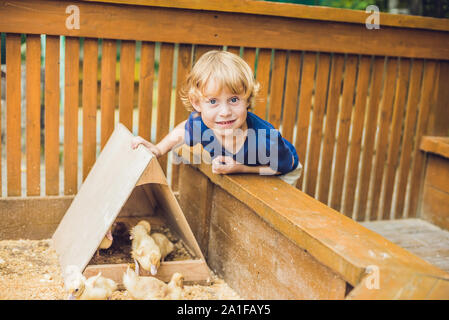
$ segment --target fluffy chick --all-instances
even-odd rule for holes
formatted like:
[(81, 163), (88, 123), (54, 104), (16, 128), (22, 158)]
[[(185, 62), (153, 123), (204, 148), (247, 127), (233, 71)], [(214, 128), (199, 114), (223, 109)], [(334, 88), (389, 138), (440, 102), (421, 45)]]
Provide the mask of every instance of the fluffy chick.
[(69, 293), (69, 299), (72, 300), (74, 299), (79, 300), (100, 300), (109, 299), (114, 291), (117, 290), (117, 284), (113, 280), (105, 278), (101, 276), (101, 272), (96, 275), (91, 277), (87, 279), (82, 275), (78, 267), (74, 266), (68, 266), (66, 270), (66, 280), (65, 285), (66, 289)]
[(134, 260), (137, 260), (136, 265), (136, 270), (138, 274), (138, 263), (144, 269), (151, 272), (152, 275), (155, 275), (160, 265), (161, 252), (158, 246), (154, 240), (149, 234), (151, 230), (151, 225), (147, 221), (141, 220), (137, 225), (132, 228), (130, 232), (132, 241), (132, 249), (131, 253)]
[(164, 258), (174, 250), (174, 245), (164, 234), (160, 233), (152, 233), (151, 236), (159, 247), (161, 254), (161, 259), (164, 260)]
[(139, 300), (161, 300), (166, 299), (167, 295), (167, 285), (162, 281), (154, 277), (148, 276), (139, 276), (132, 270), (128, 267), (126, 271), (123, 276), (123, 283), (132, 298)]
[(174, 273), (170, 281), (167, 286), (167, 298), (171, 300), (182, 300), (184, 296), (183, 293), (184, 283), (183, 285), (184, 280), (184, 276), (180, 273)]

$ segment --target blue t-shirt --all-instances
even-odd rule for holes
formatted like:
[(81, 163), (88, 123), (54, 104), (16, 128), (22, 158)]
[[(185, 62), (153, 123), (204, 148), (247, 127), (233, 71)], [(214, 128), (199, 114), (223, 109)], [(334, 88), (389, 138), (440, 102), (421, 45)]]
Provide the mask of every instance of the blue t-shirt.
[(262, 166), (269, 165), (271, 169), (279, 172), (285, 174), (297, 168), (299, 162), (297, 153), (295, 148), (290, 142), (283, 138), (279, 132), (271, 124), (252, 113), (248, 111), (246, 120), (248, 128), (247, 136), (243, 145), (237, 153), (233, 154), (227, 151), (218, 141), (212, 131), (204, 123), (200, 115), (196, 112), (192, 112), (185, 124), (185, 143), (191, 147), (201, 142), (204, 149), (210, 153), (212, 159), (218, 156), (222, 155), (231, 157), (238, 162), (250, 166)]

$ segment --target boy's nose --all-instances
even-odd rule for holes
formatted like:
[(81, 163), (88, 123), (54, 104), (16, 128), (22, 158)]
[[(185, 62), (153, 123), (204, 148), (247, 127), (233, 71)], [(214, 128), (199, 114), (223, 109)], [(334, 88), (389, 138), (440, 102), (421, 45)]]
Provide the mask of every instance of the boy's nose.
[(226, 103), (225, 104), (224, 103), (220, 109), (220, 116), (224, 117), (227, 116), (231, 115), (231, 110), (230, 106)]

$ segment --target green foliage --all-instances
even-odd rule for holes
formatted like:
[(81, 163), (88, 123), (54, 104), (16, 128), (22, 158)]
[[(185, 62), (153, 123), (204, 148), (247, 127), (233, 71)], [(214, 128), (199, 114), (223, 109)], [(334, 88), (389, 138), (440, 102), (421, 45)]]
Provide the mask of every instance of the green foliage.
[(376, 0), (321, 0), (319, 5), (338, 8), (342, 8), (358, 10), (364, 10), (370, 5), (376, 5)]

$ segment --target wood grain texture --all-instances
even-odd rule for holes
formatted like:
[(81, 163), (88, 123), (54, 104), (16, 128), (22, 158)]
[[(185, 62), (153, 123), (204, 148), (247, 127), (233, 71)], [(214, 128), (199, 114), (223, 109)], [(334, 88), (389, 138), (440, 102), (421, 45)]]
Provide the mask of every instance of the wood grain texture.
[(121, 41), (120, 66), (120, 76), (119, 99), (119, 121), (125, 125), (132, 132), (133, 120), (132, 116), (133, 110), (134, 81), (135, 63), (135, 41)]
[(254, 48), (244, 48), (243, 54), (243, 58), (253, 71), (253, 74), (255, 71), (256, 51), (256, 49)]
[(35, 196), (40, 195), (40, 160), (41, 138), (40, 126), (41, 122), (41, 49), (40, 36), (32, 35), (28, 35), (26, 39), (26, 157), (27, 179), (27, 196)]
[(437, 82), (435, 86), (434, 92), (435, 96), (435, 102), (432, 107), (430, 113), (429, 122), (427, 130), (427, 134), (432, 135), (449, 136), (449, 125), (447, 120), (449, 117), (449, 108), (447, 107), (449, 103), (449, 90), (447, 90), (447, 85), (449, 81), (449, 61), (439, 61), (437, 76)]
[(83, 122), (83, 140), (82, 147), (83, 161), (82, 165), (83, 181), (85, 180), (95, 162), (96, 156), (96, 124), (97, 102), (97, 86), (98, 64), (98, 39), (86, 39), (84, 41), (83, 77), (83, 94), (82, 98)]
[(382, 82), (384, 73), (385, 57), (374, 57), (373, 72), (370, 88), (367, 115), (367, 121), (363, 141), (362, 158), (360, 184), (357, 194), (358, 198), (358, 208), (355, 214), (357, 221), (363, 221), (368, 215), (366, 214), (368, 201), (368, 195), (371, 176), (371, 171), (372, 167), (375, 142), (375, 137), (378, 119), (379, 102), (381, 96)]
[[(397, 85), (395, 96), (390, 135), (388, 146), (388, 153), (386, 165), (384, 190), (383, 205), (381, 209), (382, 219), (389, 219), (390, 217), (391, 206), (396, 175), (398, 165), (398, 161), (403, 124), (405, 103), (406, 96), (409, 83), (410, 61), (409, 59), (401, 59), (399, 65)], [(392, 219), (396, 218), (394, 212), (391, 217)]]
[(20, 35), (12, 34), (6, 34), (6, 59), (7, 63), (6, 76), (6, 130), (7, 134), (6, 139), (6, 154), (7, 176), (7, 196), (21, 196), (21, 105), (21, 70)]
[[(335, 166), (332, 184), (332, 190), (330, 206), (336, 210), (341, 212), (341, 205), (344, 181), (346, 170), (346, 163), (348, 147), (348, 140), (352, 115), (353, 111), (354, 91), (357, 72), (359, 60), (357, 56), (349, 55), (347, 57), (345, 71), (342, 98), (342, 104), (339, 116), (339, 125), (336, 144)], [(349, 216), (348, 212), (342, 212)]]
[(237, 55), (238, 56), (240, 56), (240, 47), (232, 46), (228, 46), (227, 51)]
[(353, 113), (352, 127), (350, 141), (350, 148), (348, 161), (348, 170), (345, 178), (346, 182), (346, 186), (343, 203), (344, 204), (343, 211), (348, 216), (352, 218), (355, 201), (355, 195), (357, 184), (358, 173), (360, 156), (361, 156), (361, 148), (363, 129), (365, 122), (365, 115), (367, 104), (368, 87), (370, 76), (371, 57), (365, 56), (361, 56), (357, 82), (356, 97)]
[(274, 55), (274, 64), (272, 67), (271, 88), (270, 93), (269, 111), (268, 120), (274, 127), (274, 128), (279, 129), (281, 121), (281, 114), (283, 105), (284, 85), (286, 73), (286, 64), (287, 52), (283, 50), (275, 50)]
[[(158, 80), (158, 90), (157, 113), (157, 118), (156, 141), (158, 143), (169, 133), (169, 127), (171, 107), (172, 84), (173, 74), (173, 67), (174, 45), (167, 43), (162, 43), (161, 45)], [(165, 174), (167, 171), (167, 154), (158, 159)]]
[[(3, 110), (3, 100), (0, 98), (0, 110)], [(2, 37), (0, 37), (0, 48), (3, 47)], [(0, 194), (2, 194), (3, 186), (2, 187), (3, 182), (0, 186)], [(4, 64), (3, 63), (2, 58), (0, 53), (0, 65)], [(0, 154), (2, 154), (2, 143), (0, 143)], [(2, 96), (2, 89), (0, 84), (0, 97)], [(0, 171), (0, 181), (4, 181), (2, 179), (2, 174)], [(0, 168), (2, 165), (3, 159), (0, 159)], [(0, 131), (2, 126), (1, 121), (0, 122)], [(0, 78), (1, 80), (1, 76), (0, 74)]]
[(417, 125), (415, 131), (415, 141), (416, 141), (413, 153), (413, 162), (410, 180), (410, 185), (409, 202), (406, 217), (417, 217), (419, 194), (422, 185), (423, 171), (425, 160), (425, 156), (419, 149), (420, 142), (426, 131), (429, 117), (429, 112), (432, 101), (432, 91), (434, 90), (435, 82), (435, 75), (437, 71), (437, 62), (431, 60), (425, 62), (423, 80)]
[(64, 195), (70, 195), (76, 194), (78, 187), (78, 138), (79, 86), (79, 62), (80, 43), (78, 38), (67, 37), (65, 45), (66, 46), (65, 59), (65, 79), (64, 122), (64, 153), (63, 157), (64, 171)]
[(307, 151), (308, 155), (308, 163), (307, 163), (305, 192), (313, 197), (315, 194), (318, 175), (318, 165), (320, 157), (320, 152), (323, 133), (322, 132), (323, 122), (325, 110), (328, 85), (330, 61), (330, 54), (319, 54), (318, 65), (316, 80), (316, 89), (314, 97), (313, 116), (311, 126), (311, 134), (309, 147)]
[[(296, 18), (290, 18), (243, 13), (218, 12), (203, 10), (181, 10), (174, 8), (131, 6), (109, 5), (100, 3), (75, 1), (70, 3), (77, 5), (83, 13), (83, 28), (70, 30), (64, 25), (68, 15), (65, 13), (66, 3), (47, 0), (27, 1), (24, 9), (24, 2), (19, 0), (11, 1), (2, 0), (0, 14), (0, 30), (6, 32), (29, 33), (115, 39), (215, 45), (244, 46), (263, 48), (275, 48), (287, 50), (302, 50), (388, 56), (401, 56), (415, 58), (449, 59), (449, 49), (445, 45), (449, 38), (449, 32), (391, 27), (385, 25), (379, 30), (373, 31), (359, 25), (345, 22), (325, 21)], [(40, 20), (34, 19), (35, 12), (39, 12)], [(166, 27), (173, 25), (173, 21), (177, 22), (175, 27)]]
[(139, 90), (138, 111), (139, 109), (138, 135), (149, 141), (151, 140), (151, 123), (153, 104), (153, 89), (155, 56), (155, 44), (151, 42), (142, 42), (141, 50), (140, 71)]
[(260, 89), (258, 97), (256, 97), (256, 101), (254, 109), (254, 113), (262, 119), (266, 119), (266, 114), (267, 102), (269, 86), (270, 73), (271, 59), (272, 49), (260, 49), (258, 55), (257, 60), (256, 79), (260, 85)]
[(420, 149), (423, 151), (433, 153), (445, 158), (449, 158), (449, 137), (441, 137), (427, 136), (423, 136), (421, 140)]
[(102, 46), (101, 69), (101, 93), (100, 91), (101, 99), (100, 105), (101, 111), (101, 116), (100, 147), (103, 148), (113, 131), (115, 122), (114, 118), (116, 89), (116, 63), (117, 65), (116, 57), (117, 53), (116, 40), (103, 39)]
[[(310, 115), (313, 91), (314, 89), (317, 54), (305, 52), (303, 58), (303, 63), (300, 89), (298, 113), (297, 128), (295, 143), (295, 147), (297, 151), (299, 160), (307, 170), (306, 158), (309, 132)], [(305, 174), (302, 174), (297, 183), (297, 187), (303, 191), (303, 178)]]
[(59, 195), (59, 121), (60, 105), (59, 82), (60, 44), (60, 36), (46, 36), (46, 43), (45, 70), (45, 185), (46, 195)]
[(318, 192), (318, 199), (322, 202), (327, 204), (329, 196), (331, 178), (332, 166), (336, 136), (336, 130), (340, 101), (343, 70), (345, 57), (342, 55), (334, 55), (332, 59), (332, 64), (329, 88), (329, 92), (326, 116), (323, 143), (323, 152), (321, 162), (319, 183)]
[(284, 104), (282, 120), (282, 136), (287, 140), (293, 144), (293, 134), (295, 125), (296, 115), (298, 103), (298, 95), (299, 83), (301, 72), (301, 52), (290, 52), (288, 59), (288, 65), (286, 77), (286, 84), (284, 100)]

